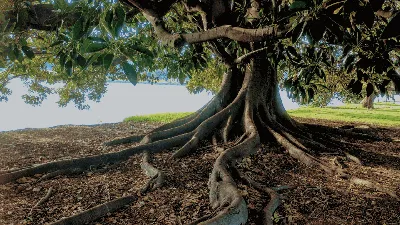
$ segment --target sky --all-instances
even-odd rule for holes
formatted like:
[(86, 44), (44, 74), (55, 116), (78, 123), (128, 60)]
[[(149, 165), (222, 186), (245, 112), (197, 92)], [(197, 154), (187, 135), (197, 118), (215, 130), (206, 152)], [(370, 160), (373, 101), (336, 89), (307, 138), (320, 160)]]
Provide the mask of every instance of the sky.
[[(14, 79), (8, 86), (13, 92), (8, 102), (0, 102), (0, 131), (4, 131), (28, 128), (42, 128), (68, 124), (83, 125), (120, 122), (125, 118), (130, 116), (166, 112), (190, 112), (195, 111), (200, 108), (212, 98), (212, 94), (205, 92), (198, 94), (190, 94), (187, 90), (185, 86), (177, 85), (161, 85), (139, 84), (135, 86), (129, 83), (113, 83), (109, 84), (107, 92), (99, 103), (89, 101), (90, 110), (79, 110), (71, 103), (67, 107), (61, 108), (57, 105), (58, 95), (51, 95), (43, 102), (41, 106), (26, 105), (20, 96), (27, 93), (27, 89), (20, 80)], [(281, 91), (281, 96), (286, 109), (293, 109), (299, 106), (287, 98), (286, 94)]]

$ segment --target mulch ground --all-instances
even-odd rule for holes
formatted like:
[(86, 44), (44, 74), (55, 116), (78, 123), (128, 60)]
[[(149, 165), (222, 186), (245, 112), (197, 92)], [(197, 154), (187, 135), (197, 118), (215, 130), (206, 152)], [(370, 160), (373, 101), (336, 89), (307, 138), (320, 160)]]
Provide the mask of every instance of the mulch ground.
[[(290, 157), (279, 147), (273, 145), (262, 147), (256, 154), (239, 162), (239, 170), (256, 181), (271, 187), (288, 185), (294, 188), (281, 191), (283, 202), (274, 215), (274, 219), (277, 224), (400, 224), (400, 202), (388, 195), (367, 187), (356, 185), (332, 175), (328, 175), (320, 170), (306, 167)], [(38, 174), (34, 177), (22, 178), (15, 182), (0, 186), (0, 224), (44, 224), (56, 221), (125, 195), (137, 194), (148, 179), (140, 168), (141, 156), (133, 156), (126, 162), (102, 172), (90, 171), (83, 174), (56, 177), (52, 179), (36, 182), (43, 174)], [(153, 164), (167, 174), (167, 184), (161, 188), (145, 195), (140, 195), (134, 203), (106, 216), (91, 224), (186, 224), (212, 212), (209, 206), (207, 181), (218, 152), (206, 146), (194, 154), (179, 160), (168, 160), (172, 151), (165, 151), (154, 156)], [(134, 145), (125, 145), (114, 147), (103, 147), (102, 142), (116, 138), (147, 132), (161, 124), (146, 124), (133, 122), (92, 126), (62, 126), (44, 129), (29, 129), (0, 133), (0, 169), (5, 170), (24, 167), (56, 160), (79, 157), (117, 151)], [(360, 126), (365, 130), (379, 136), (393, 138), (394, 142), (376, 142), (350, 139), (343, 136), (341, 141), (364, 162), (361, 166), (349, 161), (339, 158), (353, 175), (376, 182), (384, 188), (392, 191), (400, 197), (400, 129)], [(238, 186), (248, 204), (250, 218), (248, 224), (261, 224), (261, 214), (270, 197), (238, 181)], [(345, 123), (301, 119), (302, 122), (315, 123), (335, 127), (350, 125)], [(34, 208), (33, 207), (45, 194), (52, 187), (55, 193), (44, 203)], [(335, 157), (331, 155), (321, 155), (326, 160), (335, 161)], [(351, 124), (357, 126), (361, 124)]]

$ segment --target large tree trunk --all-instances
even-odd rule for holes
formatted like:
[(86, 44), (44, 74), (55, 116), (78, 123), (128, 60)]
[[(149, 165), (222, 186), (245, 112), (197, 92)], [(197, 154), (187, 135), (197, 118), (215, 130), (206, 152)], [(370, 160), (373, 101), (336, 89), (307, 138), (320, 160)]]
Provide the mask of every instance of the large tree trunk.
[(372, 109), (374, 108), (374, 104), (373, 103), (375, 98), (375, 94), (372, 93), (370, 96), (366, 96), (361, 102), (363, 108)]
[[(230, 225), (246, 223), (248, 216), (247, 206), (236, 185), (236, 179), (241, 178), (255, 187), (260, 187), (272, 196), (270, 202), (264, 210), (264, 224), (272, 224), (272, 216), (279, 204), (279, 197), (277, 191), (254, 182), (237, 170), (235, 164), (243, 158), (255, 153), (261, 144), (273, 141), (282, 145), (290, 155), (306, 165), (319, 167), (327, 172), (350, 178), (344, 170), (337, 166), (327, 163), (311, 153), (310, 149), (333, 151), (322, 144), (332, 140), (321, 127), (313, 126), (306, 126), (291, 119), (284, 109), (278, 90), (276, 69), (264, 54), (258, 54), (246, 64), (233, 67), (225, 74), (220, 92), (200, 110), (184, 118), (162, 126), (143, 136), (122, 138), (105, 143), (106, 147), (123, 143), (142, 142), (138, 146), (120, 151), (96, 156), (52, 162), (34, 166), (15, 171), (10, 171), (0, 174), (0, 184), (8, 183), (22, 177), (48, 173), (41, 180), (48, 179), (61, 174), (71, 174), (94, 168), (101, 168), (108, 164), (115, 164), (125, 160), (135, 154), (143, 154), (142, 168), (150, 178), (148, 183), (143, 188), (143, 193), (153, 190), (163, 185), (168, 177), (161, 171), (151, 165), (151, 155), (163, 150), (179, 147), (174, 153), (171, 160), (185, 156), (196, 151), (201, 141), (213, 139), (213, 143), (224, 142), (227, 147), (221, 151), (215, 162), (208, 182), (210, 203), (217, 213), (206, 216), (194, 222), (196, 224), (223, 224)], [(118, 201), (113, 201), (103, 207), (94, 208), (76, 215), (67, 220), (89, 222), (91, 218), (97, 218), (107, 213), (103, 208), (111, 208), (115, 210), (136, 198), (132, 196)], [(349, 136), (350, 131), (340, 131)], [(336, 149), (334, 153), (344, 153)], [(364, 137), (362, 133), (357, 136)]]

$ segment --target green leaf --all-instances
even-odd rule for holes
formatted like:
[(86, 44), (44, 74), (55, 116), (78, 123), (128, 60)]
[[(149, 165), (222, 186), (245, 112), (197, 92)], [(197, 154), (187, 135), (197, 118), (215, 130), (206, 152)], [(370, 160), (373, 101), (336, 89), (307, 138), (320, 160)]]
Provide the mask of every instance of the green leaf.
[(83, 44), (83, 51), (84, 53), (88, 53), (97, 52), (102, 50), (108, 47), (108, 45), (107, 43), (99, 42), (92, 42), (89, 40), (85, 40)]
[(64, 69), (66, 63), (67, 55), (64, 53), (60, 53), (59, 61), (60, 63), (61, 68)]
[(86, 66), (87, 61), (86, 60), (82, 55), (78, 54), (78, 56), (76, 58), (76, 62), (81, 68), (85, 68)]
[(65, 68), (68, 76), (71, 76), (72, 74), (73, 68), (72, 70), (73, 64), (71, 60), (68, 60), (65, 64)]
[(104, 56), (103, 61), (103, 67), (107, 70), (109, 69), (113, 60), (114, 56), (113, 54), (108, 54)]
[(296, 43), (301, 36), (303, 32), (304, 28), (306, 24), (306, 22), (302, 22), (300, 23), (293, 29), (292, 36), (292, 42), (293, 44)]
[(92, 41), (93, 42), (99, 42), (104, 43), (107, 41), (102, 38), (98, 37), (88, 37), (87, 39)]
[(53, 47), (61, 44), (65, 41), (62, 40), (59, 40), (54, 42), (48, 47)]
[(113, 29), (114, 37), (118, 37), (121, 31), (124, 24), (126, 15), (124, 10), (121, 5), (118, 5), (115, 9), (115, 15), (117, 19), (113, 21)]
[(309, 32), (312, 38), (314, 43), (318, 42), (323, 36), (323, 35), (325, 32), (326, 28), (324, 24), (324, 21), (320, 20), (316, 20), (309, 24)]
[(54, 4), (55, 3), (54, 7), (57, 9), (66, 9), (68, 7), (68, 3), (64, 0), (55, 0)]
[(400, 21), (400, 13), (397, 13), (391, 20), (387, 26), (385, 28), (380, 38), (382, 39), (386, 39), (394, 37), (400, 36), (400, 31), (399, 27)]
[(26, 46), (22, 46), (22, 50), (24, 53), (29, 59), (33, 59), (35, 55), (31, 49), (30, 47)]
[(105, 27), (108, 32), (112, 34), (113, 34), (112, 29), (113, 31), (112, 27), (113, 15), (113, 10), (111, 9), (107, 11), (105, 17), (104, 16)]
[(14, 61), (16, 58), (16, 57), (13, 50), (13, 46), (11, 44), (6, 48), (6, 52), (8, 57), (10, 61)]
[(135, 69), (132, 65), (127, 62), (126, 62), (123, 64), (123, 68), (124, 72), (126, 75), (129, 81), (134, 85), (138, 84), (137, 83), (137, 73)]
[(23, 56), (21, 51), (16, 44), (15, 46), (14, 44), (13, 52), (16, 59), (20, 62), (24, 61), (23, 60)]
[(72, 28), (72, 36), (73, 40), (77, 40), (81, 38), (82, 37), (84, 33), (83, 31), (83, 27), (84, 19), (82, 17), (77, 20)]
[(296, 0), (298, 1), (294, 1), (290, 6), (290, 9), (296, 10), (300, 10), (305, 9), (310, 5), (310, 1), (306, 0)]

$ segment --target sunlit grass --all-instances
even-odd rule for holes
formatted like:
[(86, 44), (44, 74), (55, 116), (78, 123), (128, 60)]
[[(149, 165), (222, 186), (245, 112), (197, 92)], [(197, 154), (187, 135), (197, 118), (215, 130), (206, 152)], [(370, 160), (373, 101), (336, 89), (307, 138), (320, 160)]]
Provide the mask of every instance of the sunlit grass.
[[(327, 107), (323, 108), (317, 107), (302, 107), (292, 110), (288, 110), (290, 115), (296, 117), (305, 118), (322, 119), (336, 121), (354, 122), (377, 125), (378, 126), (400, 126), (400, 105), (391, 103), (375, 103), (375, 109), (369, 110), (361, 107), (361, 104), (348, 104), (336, 107)], [(177, 119), (181, 118), (190, 114), (190, 112), (185, 112), (181, 113), (163, 113), (144, 115), (134, 116), (124, 119), (124, 122), (130, 121), (141, 122), (160, 122), (167, 123)]]
[(132, 116), (124, 119), (124, 122), (132, 121), (139, 122), (160, 122), (167, 123), (177, 119), (181, 118), (190, 114), (192, 113), (190, 112), (181, 112), (179, 113), (161, 113), (144, 115)]
[(348, 104), (343, 106), (319, 108), (320, 107), (301, 107), (297, 109), (288, 111), (291, 116), (305, 118), (323, 119), (328, 120), (337, 121), (356, 122), (376, 125), (385, 126), (400, 126), (400, 105), (391, 103), (376, 103), (374, 105), (375, 109), (369, 110), (361, 107), (361, 104)]

